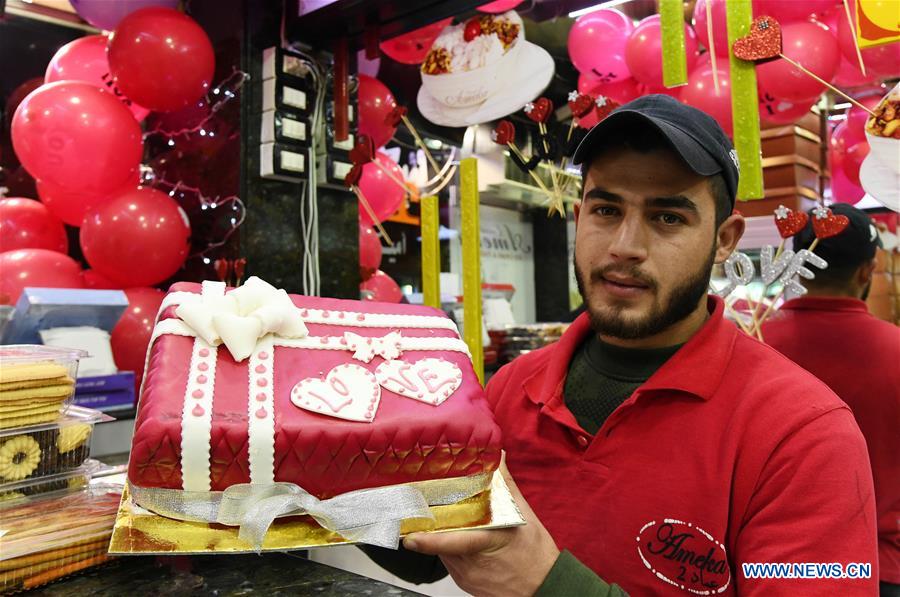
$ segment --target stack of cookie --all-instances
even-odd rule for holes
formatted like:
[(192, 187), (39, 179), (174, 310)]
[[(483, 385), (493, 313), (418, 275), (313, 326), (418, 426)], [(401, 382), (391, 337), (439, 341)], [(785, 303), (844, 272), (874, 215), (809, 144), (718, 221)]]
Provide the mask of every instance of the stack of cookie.
[(24, 426), (56, 420), (74, 393), (75, 381), (69, 374), (69, 367), (53, 362), (35, 362), (31, 363), (0, 363), (0, 429)]

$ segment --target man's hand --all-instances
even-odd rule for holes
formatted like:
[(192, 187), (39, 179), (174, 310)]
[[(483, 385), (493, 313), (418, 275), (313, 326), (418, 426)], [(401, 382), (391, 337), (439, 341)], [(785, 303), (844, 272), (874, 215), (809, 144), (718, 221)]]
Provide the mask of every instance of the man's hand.
[(443, 533), (413, 533), (405, 538), (403, 544), (406, 549), (426, 554), (439, 555), (454, 581), (465, 591), (476, 596), (494, 596), (533, 595), (543, 582), (558, 557), (560, 552), (550, 534), (540, 522), (523, 497), (502, 461), (500, 470), (525, 520), (525, 525), (506, 529), (459, 531)]

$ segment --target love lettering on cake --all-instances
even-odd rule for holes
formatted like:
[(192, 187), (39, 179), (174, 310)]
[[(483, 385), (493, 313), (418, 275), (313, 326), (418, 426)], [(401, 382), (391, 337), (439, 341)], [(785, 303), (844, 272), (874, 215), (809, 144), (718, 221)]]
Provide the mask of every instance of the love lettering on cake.
[(275, 517), (305, 514), (348, 539), (396, 548), (402, 520), (433, 517), (428, 507), (455, 503), (485, 491), (500, 460), (500, 436), (472, 367), (467, 345), (459, 338), (455, 324), (439, 311), (424, 307), (292, 296), (253, 276), (241, 287), (228, 291), (223, 283), (176, 284), (163, 302), (148, 352), (129, 467), (129, 484), (135, 503), (155, 513), (180, 520), (240, 526), (240, 537), (258, 550)]

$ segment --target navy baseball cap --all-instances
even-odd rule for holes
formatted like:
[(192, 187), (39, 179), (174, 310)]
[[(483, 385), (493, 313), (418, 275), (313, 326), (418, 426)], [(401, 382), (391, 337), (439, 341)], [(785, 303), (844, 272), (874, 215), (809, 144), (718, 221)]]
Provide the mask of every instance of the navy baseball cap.
[[(874, 257), (877, 249), (882, 246), (881, 238), (873, 222), (866, 213), (848, 204), (835, 202), (830, 208), (833, 214), (846, 216), (850, 223), (840, 234), (820, 240), (814, 253), (825, 259), (831, 267), (858, 266)], [(821, 208), (814, 208), (808, 212), (809, 219), (805, 227), (793, 237), (793, 249), (797, 251), (809, 247), (816, 237), (812, 225), (813, 219), (817, 217), (816, 210)]]
[(630, 125), (650, 125), (662, 135), (690, 169), (702, 176), (723, 175), (733, 206), (736, 198), (739, 175), (739, 164), (736, 152), (729, 138), (714, 119), (702, 111), (684, 104), (668, 95), (655, 94), (640, 97), (619, 107), (589, 131), (576, 149), (573, 158), (574, 165), (592, 158), (599, 146), (609, 144), (610, 132), (621, 138)]

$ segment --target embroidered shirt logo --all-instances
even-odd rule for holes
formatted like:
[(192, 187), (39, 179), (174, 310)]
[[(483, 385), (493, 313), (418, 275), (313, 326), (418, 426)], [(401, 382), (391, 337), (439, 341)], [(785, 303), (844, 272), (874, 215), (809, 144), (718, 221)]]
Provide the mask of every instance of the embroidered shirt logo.
[(664, 582), (695, 595), (717, 595), (725, 591), (730, 583), (730, 571), (724, 546), (709, 533), (691, 523), (668, 518), (657, 521), (650, 521), (642, 527), (636, 538), (638, 554), (648, 571)]

